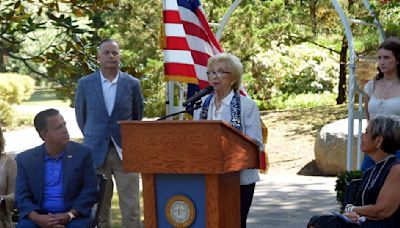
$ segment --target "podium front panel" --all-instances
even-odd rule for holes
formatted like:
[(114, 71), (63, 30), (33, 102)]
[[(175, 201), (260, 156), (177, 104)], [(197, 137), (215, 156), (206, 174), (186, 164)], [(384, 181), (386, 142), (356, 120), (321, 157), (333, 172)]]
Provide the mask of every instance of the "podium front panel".
[[(173, 199), (177, 196), (183, 196), (189, 199), (194, 205), (194, 211), (195, 215), (194, 220), (190, 226), (192, 228), (202, 228), (206, 227), (206, 196), (205, 175), (190, 175), (192, 174), (185, 175), (155, 174), (155, 186), (156, 190), (155, 192), (157, 215), (157, 223), (159, 228), (170, 228), (174, 227), (168, 222), (167, 216), (167, 212), (168, 202)], [(174, 210), (179, 214), (180, 207)], [(185, 211), (180, 213), (186, 213)]]

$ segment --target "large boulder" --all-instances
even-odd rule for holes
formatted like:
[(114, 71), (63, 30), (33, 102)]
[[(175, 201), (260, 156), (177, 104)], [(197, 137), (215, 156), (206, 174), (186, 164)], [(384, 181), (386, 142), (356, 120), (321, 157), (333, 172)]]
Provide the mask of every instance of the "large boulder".
[[(318, 167), (324, 174), (329, 175), (336, 175), (341, 172), (346, 170), (347, 152), (348, 123), (348, 119), (342, 119), (326, 125), (322, 128), (316, 138), (314, 149), (316, 163)], [(354, 120), (353, 145), (353, 155), (352, 169), (357, 169), (357, 146), (358, 124), (359, 120)], [(368, 121), (364, 119), (362, 122), (362, 127), (363, 133)], [(363, 153), (361, 153), (361, 163), (363, 158)]]

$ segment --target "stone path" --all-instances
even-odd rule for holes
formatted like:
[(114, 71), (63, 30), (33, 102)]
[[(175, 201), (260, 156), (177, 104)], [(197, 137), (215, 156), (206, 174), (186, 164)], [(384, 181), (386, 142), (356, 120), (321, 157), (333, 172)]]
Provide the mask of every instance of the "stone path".
[(336, 178), (332, 177), (318, 177), (291, 175), (268, 174), (262, 176), (262, 181), (256, 185), (255, 194), (248, 218), (248, 228), (289, 228), (306, 227), (307, 222), (313, 215), (322, 214), (329, 214), (329, 210), (339, 210), (339, 206), (335, 198), (336, 194), (334, 190)]

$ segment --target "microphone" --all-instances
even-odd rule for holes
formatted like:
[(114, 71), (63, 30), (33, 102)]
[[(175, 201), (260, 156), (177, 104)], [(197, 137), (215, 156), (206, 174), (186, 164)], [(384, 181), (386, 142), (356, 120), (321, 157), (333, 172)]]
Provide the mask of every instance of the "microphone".
[(188, 99), (184, 102), (183, 101), (183, 106), (187, 106), (187, 105), (199, 100), (200, 99), (204, 96), (210, 94), (214, 90), (212, 86), (207, 86), (207, 87), (200, 91), (195, 94)]

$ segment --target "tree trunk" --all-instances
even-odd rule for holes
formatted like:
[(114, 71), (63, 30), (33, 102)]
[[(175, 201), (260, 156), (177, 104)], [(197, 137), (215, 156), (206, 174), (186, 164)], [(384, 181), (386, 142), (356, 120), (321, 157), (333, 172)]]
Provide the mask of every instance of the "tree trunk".
[(309, 3), (310, 16), (311, 16), (312, 31), (314, 34), (315, 36), (317, 33), (317, 12), (316, 14), (317, 8), (317, 0), (310, 0)]
[[(348, 43), (346, 37), (346, 35), (343, 35), (342, 44), (342, 48), (340, 52), (340, 67), (339, 78), (338, 91), (337, 104), (343, 104), (346, 100), (346, 85), (347, 65), (347, 57)], [(354, 4), (355, 0), (348, 0), (348, 4), (347, 9), (349, 12), (350, 10)]]
[(347, 56), (348, 44), (345, 35), (343, 35), (342, 43), (342, 47), (340, 53), (340, 68), (339, 75), (338, 92), (338, 96), (336, 100), (337, 102), (337, 104), (343, 104), (346, 100), (346, 85), (347, 65)]
[(5, 66), (6, 62), (5, 60), (6, 58), (6, 54), (1, 48), (0, 50), (0, 72), (5, 72), (6, 70)]

